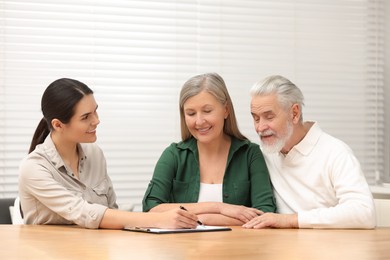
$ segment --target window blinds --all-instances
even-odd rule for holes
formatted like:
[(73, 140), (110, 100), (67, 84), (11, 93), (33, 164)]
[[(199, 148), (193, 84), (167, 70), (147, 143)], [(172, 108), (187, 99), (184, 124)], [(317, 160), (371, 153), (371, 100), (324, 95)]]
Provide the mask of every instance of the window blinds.
[(217, 71), (225, 80), (233, 100), (241, 130), (254, 142), (258, 142), (249, 111), (249, 90), (253, 83), (271, 74), (279, 74), (287, 77), (301, 88), (305, 96), (304, 119), (318, 121), (324, 130), (349, 144), (360, 161), (369, 182), (374, 184), (376, 176), (383, 174), (384, 148), (383, 52), (383, 1), (355, 0), (294, 0), (235, 1), (231, 0), (129, 1), (114, 0), (110, 1), (64, 0), (6, 1), (0, 0), (0, 197), (13, 197), (17, 195), (18, 164), (27, 152), (32, 135), (41, 117), (40, 98), (46, 86), (59, 77), (70, 77), (81, 81), (93, 88), (98, 105), (101, 122), (98, 128), (98, 143), (106, 154), (109, 174), (113, 180), (119, 203), (134, 203), (139, 211), (142, 197), (153, 172), (154, 166), (164, 148), (172, 142), (180, 141), (178, 94), (183, 83), (194, 74)]

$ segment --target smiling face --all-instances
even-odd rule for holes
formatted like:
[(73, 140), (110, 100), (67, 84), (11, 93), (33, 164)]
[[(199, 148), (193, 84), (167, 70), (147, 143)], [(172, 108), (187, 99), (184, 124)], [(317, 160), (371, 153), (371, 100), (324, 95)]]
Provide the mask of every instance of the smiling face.
[(191, 134), (200, 142), (205, 143), (209, 143), (223, 136), (224, 119), (228, 116), (228, 112), (226, 106), (222, 104), (211, 94), (205, 91), (201, 91), (200, 93), (187, 99), (183, 107), (184, 112), (185, 122)]
[(260, 96), (262, 95), (253, 96), (251, 102), (251, 112), (254, 122), (254, 127), (260, 138), (260, 145), (264, 153), (273, 153), (282, 151), (286, 146), (290, 139), (293, 133), (293, 123), (289, 113), (286, 112), (280, 105), (275, 94), (268, 95)]
[(65, 138), (66, 138), (70, 141), (77, 143), (91, 143), (96, 141), (96, 130), (97, 126), (100, 122), (97, 112), (97, 108), (98, 106), (94, 98), (93, 94), (89, 94), (84, 96), (77, 104), (75, 107), (75, 112), (71, 119), (69, 123), (65, 124), (63, 133)]

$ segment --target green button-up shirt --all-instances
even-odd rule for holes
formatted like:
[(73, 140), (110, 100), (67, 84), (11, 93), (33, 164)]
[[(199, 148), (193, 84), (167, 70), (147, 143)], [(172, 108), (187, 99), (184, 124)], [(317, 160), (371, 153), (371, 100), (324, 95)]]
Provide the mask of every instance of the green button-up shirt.
[[(149, 184), (143, 199), (143, 210), (147, 211), (156, 206), (163, 203), (194, 203), (198, 202), (200, 186), (200, 172), (199, 167), (197, 143), (196, 139), (193, 138), (185, 142), (173, 143), (165, 149), (157, 163), (155, 168), (153, 177)], [(258, 145), (246, 140), (239, 140), (233, 137), (229, 151), (227, 165), (225, 171), (223, 182), (223, 202), (226, 203), (256, 208), (265, 212), (275, 212), (276, 208), (272, 188), (264, 158), (260, 150)]]

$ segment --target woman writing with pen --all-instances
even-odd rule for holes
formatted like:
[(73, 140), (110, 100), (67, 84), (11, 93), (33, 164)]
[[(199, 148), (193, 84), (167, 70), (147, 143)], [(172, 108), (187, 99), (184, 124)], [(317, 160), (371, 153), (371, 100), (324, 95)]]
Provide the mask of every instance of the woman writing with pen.
[(52, 82), (46, 89), (42, 97), (41, 105), (43, 117), (36, 130), (33, 138), (28, 156), (23, 160), (20, 166), (19, 189), (20, 201), (26, 224), (76, 224), (82, 227), (91, 228), (98, 228), (121, 229), (127, 226), (171, 228), (194, 228), (197, 224), (197, 216), (178, 207), (171, 210), (158, 213), (128, 212), (117, 210), (116, 197), (110, 178), (107, 174), (105, 158), (100, 148), (94, 143), (97, 139), (96, 132), (97, 127), (100, 122), (97, 111), (98, 105), (94, 98), (93, 91), (86, 85), (76, 80), (63, 78)]
[(275, 205), (270, 180), (264, 159), (258, 145), (252, 143), (239, 132), (232, 102), (223, 80), (216, 72), (192, 77), (183, 86), (180, 95), (180, 114), (182, 141), (178, 143), (172, 143), (162, 154), (155, 167), (154, 173), (143, 199), (143, 210), (153, 212), (164, 212), (177, 208), (181, 205), (190, 212), (195, 213), (204, 225), (241, 225), (264, 212), (275, 212)]

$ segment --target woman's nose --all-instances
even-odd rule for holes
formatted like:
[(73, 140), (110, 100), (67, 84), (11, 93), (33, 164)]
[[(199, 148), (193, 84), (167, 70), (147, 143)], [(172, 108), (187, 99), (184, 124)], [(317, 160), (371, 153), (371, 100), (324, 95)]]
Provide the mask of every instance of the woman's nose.
[(95, 112), (93, 122), (94, 125), (96, 125), (100, 124), (100, 120), (97, 112)]
[(205, 121), (204, 117), (202, 116), (197, 116), (196, 120), (196, 124), (199, 125), (203, 124)]

